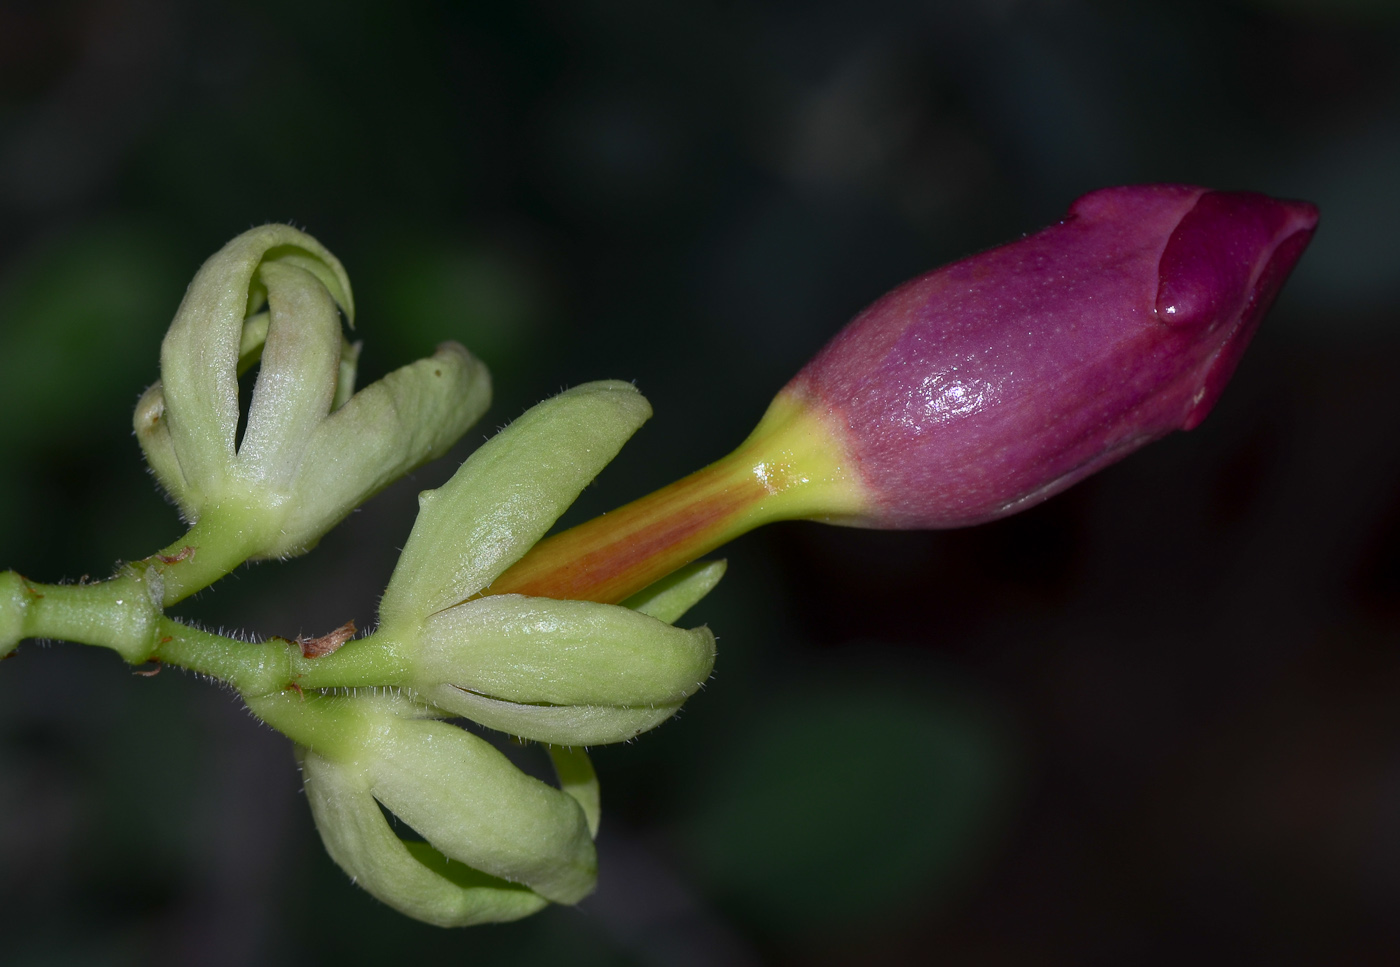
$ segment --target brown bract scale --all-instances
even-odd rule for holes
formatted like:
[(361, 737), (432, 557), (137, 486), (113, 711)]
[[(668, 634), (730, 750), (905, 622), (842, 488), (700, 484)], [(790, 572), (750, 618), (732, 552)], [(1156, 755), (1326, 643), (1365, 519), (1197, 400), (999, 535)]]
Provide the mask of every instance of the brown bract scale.
[(297, 638), (295, 643), (301, 647), (303, 657), (310, 659), (319, 658), (334, 653), (355, 635), (357, 630), (355, 623), (351, 620), (327, 634), (317, 637), (305, 638), (301, 637)]

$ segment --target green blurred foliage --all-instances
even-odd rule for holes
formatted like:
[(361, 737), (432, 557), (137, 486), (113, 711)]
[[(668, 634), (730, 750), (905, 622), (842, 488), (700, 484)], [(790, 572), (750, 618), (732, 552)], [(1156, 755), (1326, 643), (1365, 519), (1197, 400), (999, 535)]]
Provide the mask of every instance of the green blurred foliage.
[(557, 310), (548, 277), (504, 244), (461, 242), (426, 230), (415, 232), (400, 230), (382, 241), (377, 251), (370, 255), (360, 283), (365, 294), (366, 336), (382, 359), (412, 358), (430, 353), (436, 344), (450, 338), (462, 343), (489, 366), (495, 384), (508, 387), (549, 354)]
[(1016, 737), (1004, 710), (969, 682), (877, 672), (873, 653), (871, 666), (789, 683), (750, 708), (698, 766), (678, 835), (686, 856), (716, 894), (754, 923), (809, 945), (943, 914), (995, 854), (1011, 815), (1021, 766)]
[[(0, 515), (0, 551), (19, 566), (43, 568), (79, 560), (96, 575), (104, 575), (114, 557), (137, 553), (150, 542), (156, 502), (139, 491), (154, 492), (130, 433), (130, 409), (140, 391), (159, 376), (159, 345), (184, 286), (191, 261), (160, 226), (145, 218), (109, 216), (57, 232), (12, 262), (0, 279), (0, 413), (0, 445), (13, 472), (0, 474), (0, 497), (6, 507), (23, 510)], [(59, 481), (43, 468), (53, 466)]]
[(159, 344), (183, 289), (182, 271), (189, 259), (178, 255), (175, 245), (155, 228), (133, 219), (110, 218), (76, 227), (42, 243), (11, 265), (0, 283), (0, 408), (11, 417), (0, 424), (0, 444), (7, 448), (36, 446), (42, 441), (61, 442), (95, 422), (112, 423), (104, 416), (115, 408), (114, 401), (155, 380)]

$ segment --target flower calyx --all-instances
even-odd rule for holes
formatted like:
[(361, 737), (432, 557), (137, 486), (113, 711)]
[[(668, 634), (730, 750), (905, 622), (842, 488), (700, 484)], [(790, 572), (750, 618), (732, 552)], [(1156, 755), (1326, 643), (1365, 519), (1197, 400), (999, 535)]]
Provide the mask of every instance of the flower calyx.
[[(432, 356), (398, 369), (356, 394), (354, 385), (359, 343), (349, 344), (341, 330), (340, 315), (353, 325), (354, 308), (349, 281), (339, 261), (314, 238), (286, 225), (265, 225), (238, 236), (207, 261), (194, 278), (163, 341), (160, 380), (142, 395), (133, 418), (136, 434), (151, 469), (187, 521), (202, 527), (201, 541), (236, 545), (245, 559), (288, 557), (305, 552), (357, 505), (407, 471), (444, 453), (489, 406), (490, 382), (484, 366), (457, 343), (443, 343)], [(256, 363), (259, 368), (240, 437), (239, 375)]]
[(709, 628), (679, 629), (670, 624), (717, 583), (725, 565), (717, 561), (688, 568), (626, 606), (490, 592), (491, 582), (534, 544), (650, 414), (649, 404), (629, 383), (599, 382), (578, 387), (537, 405), (477, 450), (442, 488), (420, 495), (420, 513), (380, 606), (380, 626), (372, 636), (349, 642), (330, 656), (294, 662), (300, 687), (401, 687), (440, 710), (513, 735), (555, 745), (584, 746), (624, 741), (665, 721), (708, 679), (715, 657), (715, 639)]
[[(294, 739), (312, 816), (329, 854), (359, 885), (385, 903), (414, 918), (444, 927), (514, 920), (537, 911), (550, 902), (575, 903), (593, 890), (598, 867), (592, 840), (598, 824), (597, 782), (582, 751), (554, 750), (559, 788), (523, 773), (485, 739), (435, 717), (432, 711), (401, 697), (305, 696), (283, 692), (250, 700), (253, 712)], [(385, 809), (425, 838), (422, 842), (401, 839), (384, 814)]]

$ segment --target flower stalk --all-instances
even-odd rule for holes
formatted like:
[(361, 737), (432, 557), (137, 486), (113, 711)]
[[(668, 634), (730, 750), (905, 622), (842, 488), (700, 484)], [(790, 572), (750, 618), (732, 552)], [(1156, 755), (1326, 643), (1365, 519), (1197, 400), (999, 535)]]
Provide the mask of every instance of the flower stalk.
[(775, 521), (809, 518), (835, 523), (859, 512), (865, 503), (856, 469), (839, 436), (815, 413), (786, 395), (780, 395), (745, 442), (725, 458), (630, 504), (544, 540), (492, 582), (484, 594), (513, 594), (620, 603), (702, 556), (757, 527)]

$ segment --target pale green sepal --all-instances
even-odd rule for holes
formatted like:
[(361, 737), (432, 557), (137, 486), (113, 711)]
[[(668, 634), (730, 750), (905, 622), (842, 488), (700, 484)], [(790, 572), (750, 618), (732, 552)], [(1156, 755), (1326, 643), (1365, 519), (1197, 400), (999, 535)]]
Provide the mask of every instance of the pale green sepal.
[(446, 683), (506, 701), (528, 704), (638, 706), (676, 705), (697, 690), (708, 679), (715, 657), (715, 638), (708, 628), (681, 630), (649, 616), (614, 605), (506, 594), (481, 598), (432, 614), (424, 623), (418, 647), (410, 653), (415, 685)]
[(198, 508), (193, 504), (173, 443), (165, 415), (165, 407), (162, 383), (156, 382), (144, 392), (138, 401), (133, 416), (133, 429), (149, 467), (163, 489), (176, 503), (185, 519), (192, 520), (198, 515)]
[(713, 561), (698, 561), (681, 568), (620, 603), (624, 606), (672, 625), (717, 585), (727, 569), (727, 560)]
[(14, 571), (0, 572), (0, 658), (12, 652), (24, 637), (25, 614), (28, 601), (23, 579)]
[(355, 309), (348, 276), (340, 262), (332, 257), (326, 261), (293, 245), (270, 250), (264, 255), (263, 264), (274, 263), (297, 267), (314, 275), (328, 291), (339, 310), (344, 314), (347, 325), (353, 329), (355, 324)]
[(406, 843), (394, 833), (357, 768), (337, 763), (297, 746), (306, 796), (327, 853), (358, 885), (389, 906), (413, 918), (442, 927), (456, 927), (515, 920), (536, 912), (548, 902), (523, 886), (511, 884), (448, 860), (425, 843)]
[(335, 396), (332, 406), (332, 411), (338, 410), (354, 395), (358, 361), (363, 345), (361, 341), (350, 342), (342, 339), (341, 351)]
[(239, 355), (237, 372), (241, 378), (252, 366), (260, 361), (270, 324), (270, 313), (265, 311), (245, 319), (240, 340)]
[(478, 908), (470, 919), (464, 919), (451, 926), (468, 926), (486, 922), (509, 922), (537, 912), (550, 902), (525, 886), (509, 882), (474, 869), (462, 863), (451, 860), (426, 841), (403, 841), (404, 846), (413, 858), (427, 869), (474, 896), (480, 897), (490, 890), (493, 894), (488, 905), (477, 899)]
[(523, 883), (549, 900), (573, 904), (591, 892), (596, 880), (596, 856), (583, 809), (574, 798), (520, 771), (488, 742), (453, 725), (439, 721), (396, 719), (373, 738), (362, 761), (373, 796), (447, 857), (511, 882)]
[[(270, 314), (264, 311), (245, 319), (239, 350), (238, 374), (241, 378), (251, 367), (260, 361), (270, 322)], [(339, 370), (336, 382), (335, 400), (332, 405), (332, 410), (340, 408), (353, 395), (358, 361), (364, 343), (357, 341), (352, 343), (342, 337)]]
[(289, 486), (311, 435), (332, 408), (340, 364), (342, 339), (339, 315), (329, 292), (315, 275), (285, 262), (264, 262), (258, 271), (269, 292), (270, 322), (261, 356), (261, 364), (249, 408), (247, 424), (237, 455), (238, 473), (244, 478), (279, 490)]
[(286, 225), (266, 225), (241, 234), (206, 261), (192, 281), (161, 346), (161, 372), (171, 436), (196, 507), (207, 489), (222, 482), (233, 461), (239, 415), (237, 370), (245, 318), (256, 311), (251, 291), (257, 266), (272, 248), (286, 248), (287, 255), (296, 250), (327, 265), (341, 286), (345, 275), (337, 260), (313, 238)]
[(596, 840), (601, 818), (601, 797), (600, 786), (596, 773), (589, 757), (584, 749), (550, 745), (548, 749), (562, 791), (571, 796), (581, 805), (587, 819), (590, 835)]
[(419, 515), (381, 603), (380, 614), (384, 622), (413, 621), (467, 599), (484, 588), (537, 541), (652, 412), (648, 403), (632, 385), (618, 381), (603, 381), (578, 386), (532, 408), (473, 453), (445, 486), (421, 495)]
[(491, 394), (490, 377), (484, 365), (457, 343), (441, 343), (434, 355), (396, 370), (357, 393), (316, 427), (304, 452), (296, 485), (297, 498), (283, 522), (281, 538), (261, 556), (283, 556), (302, 552), (358, 505), (410, 470), (445, 453), (489, 407)]
[(490, 728), (523, 738), (555, 745), (575, 746), (592, 746), (625, 742), (663, 723), (679, 710), (681, 704), (653, 707), (642, 707), (529, 705), (491, 698), (450, 685), (437, 685), (418, 690), (418, 697), (447, 712), (468, 718)]

